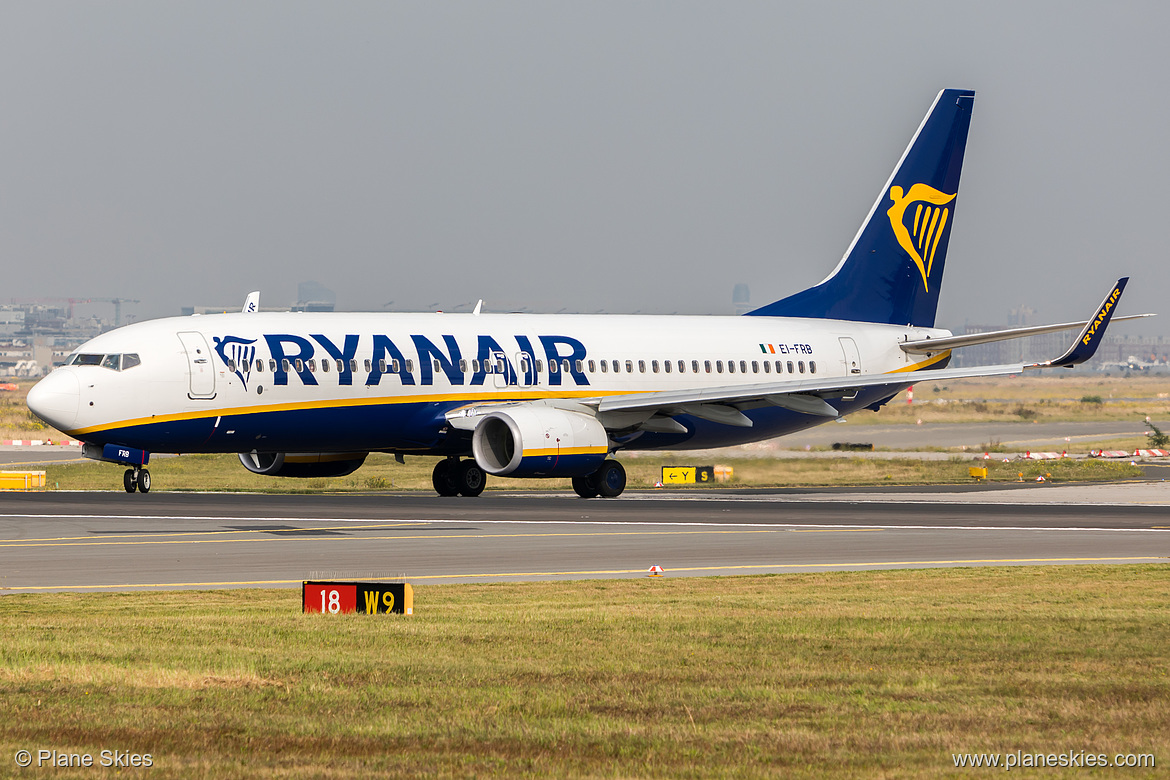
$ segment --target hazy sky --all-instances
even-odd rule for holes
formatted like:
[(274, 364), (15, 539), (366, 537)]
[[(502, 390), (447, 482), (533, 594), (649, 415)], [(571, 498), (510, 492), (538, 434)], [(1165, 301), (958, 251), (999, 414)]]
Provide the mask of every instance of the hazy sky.
[(1168, 3), (726, 2), (217, 3), (197, 2), (0, 3), (0, 301), (13, 296), (126, 296), (144, 301), (125, 310), (143, 317), (176, 314), (183, 304), (240, 305), (247, 291), (260, 288), (266, 305), (290, 305), (299, 281), (316, 280), (335, 291), (339, 309), (456, 309), (482, 297), (493, 310), (730, 313), (733, 284), (746, 281), (758, 306), (818, 282), (835, 266), (937, 91), (945, 86), (978, 90), (939, 311), (941, 325), (1006, 321), (1008, 309), (1027, 303), (1044, 323), (1086, 317), (1118, 275), (1133, 276), (1121, 310), (1163, 314), (1124, 332), (1170, 334), (1166, 224), (1170, 206)]

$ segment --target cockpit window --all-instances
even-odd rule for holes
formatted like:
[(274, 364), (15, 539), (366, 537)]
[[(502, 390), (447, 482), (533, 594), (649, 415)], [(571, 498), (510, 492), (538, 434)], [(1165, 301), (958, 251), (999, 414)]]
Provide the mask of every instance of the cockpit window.
[(65, 365), (92, 366), (99, 366), (116, 371), (126, 370), (141, 364), (140, 356), (136, 353), (102, 355), (98, 354), (79, 354), (75, 353), (67, 358)]

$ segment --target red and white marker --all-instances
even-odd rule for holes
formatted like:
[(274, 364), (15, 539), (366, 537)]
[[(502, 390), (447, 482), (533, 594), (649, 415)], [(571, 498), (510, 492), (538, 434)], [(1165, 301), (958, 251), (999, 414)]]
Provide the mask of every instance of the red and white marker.
[(652, 565), (648, 571), (650, 576), (661, 576), (665, 573), (661, 566), (657, 565)]

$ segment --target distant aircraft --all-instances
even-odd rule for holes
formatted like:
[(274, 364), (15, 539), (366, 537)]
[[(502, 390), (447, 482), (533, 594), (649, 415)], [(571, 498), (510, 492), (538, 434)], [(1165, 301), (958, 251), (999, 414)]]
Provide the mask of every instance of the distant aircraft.
[(1117, 369), (1121, 371), (1130, 372), (1138, 371), (1147, 373), (1153, 369), (1165, 368), (1166, 364), (1162, 362), (1152, 361), (1146, 361), (1130, 354), (1125, 361), (1108, 364), (1105, 365), (1107, 369)]
[[(862, 409), (878, 409), (911, 383), (1020, 373), (1028, 369), (1077, 365), (1093, 355), (1114, 312), (1127, 279), (1119, 280), (1089, 321), (956, 337), (934, 324), (975, 93), (950, 89), (940, 92), (837, 267), (818, 285), (737, 317), (495, 314), (443, 314), (258, 312), (258, 293), (250, 294), (244, 312), (146, 321), (108, 332), (83, 345), (28, 393), (29, 409), (54, 427), (84, 442), (86, 456), (123, 465), (125, 490), (150, 490), (149, 453), (238, 453), (243, 466), (258, 474), (298, 477), (342, 476), (359, 468), (370, 452), (441, 456), (432, 475), (439, 495), (480, 495), (488, 474), (504, 477), (569, 477), (580, 497), (616, 497), (626, 488), (625, 470), (611, 455), (623, 450), (708, 448), (741, 444), (799, 431)], [(1082, 330), (1065, 354), (1044, 363), (945, 369), (953, 348), (1073, 328)]]

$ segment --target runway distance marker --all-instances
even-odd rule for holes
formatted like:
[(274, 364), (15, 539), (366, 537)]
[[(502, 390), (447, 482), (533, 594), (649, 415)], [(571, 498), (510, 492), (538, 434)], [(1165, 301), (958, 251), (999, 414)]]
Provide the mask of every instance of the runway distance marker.
[(328, 581), (302, 581), (302, 607), (304, 613), (335, 614), (361, 613), (366, 614), (413, 614), (413, 589), (409, 583), (344, 582)]

